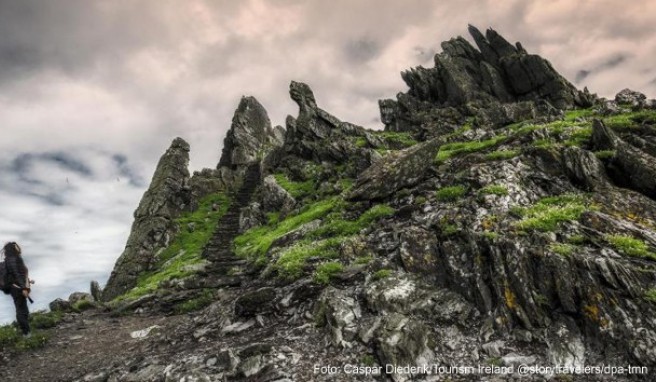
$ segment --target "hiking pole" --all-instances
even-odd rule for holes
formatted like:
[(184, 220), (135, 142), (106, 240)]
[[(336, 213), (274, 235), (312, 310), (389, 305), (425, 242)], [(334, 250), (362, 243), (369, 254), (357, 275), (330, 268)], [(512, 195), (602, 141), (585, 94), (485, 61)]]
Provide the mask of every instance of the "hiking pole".
[[(29, 296), (29, 293), (27, 297), (26, 297), (32, 305), (34, 303), (33, 299)], [(22, 290), (20, 291), (24, 290), (15, 284), (12, 284), (12, 286), (16, 288)]]

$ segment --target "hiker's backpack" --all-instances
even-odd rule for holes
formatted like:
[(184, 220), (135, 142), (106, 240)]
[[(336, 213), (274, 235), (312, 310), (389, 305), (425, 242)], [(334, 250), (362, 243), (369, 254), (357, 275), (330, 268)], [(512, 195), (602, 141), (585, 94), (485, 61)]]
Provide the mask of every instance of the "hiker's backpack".
[(4, 261), (0, 262), (0, 290), (2, 290), (5, 294), (9, 294), (11, 291), (11, 287), (9, 284), (7, 268), (6, 263), (7, 262)]

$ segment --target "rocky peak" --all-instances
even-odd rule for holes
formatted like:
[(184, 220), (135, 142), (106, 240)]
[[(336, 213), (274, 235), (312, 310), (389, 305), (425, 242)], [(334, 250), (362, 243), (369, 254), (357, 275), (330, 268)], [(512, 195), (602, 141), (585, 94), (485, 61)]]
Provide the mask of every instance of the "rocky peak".
[(310, 87), (306, 84), (301, 82), (292, 81), (290, 84), (290, 95), (292, 100), (296, 102), (300, 109), (300, 112), (303, 113), (318, 108), (314, 96), (313, 92)]
[[(469, 118), (475, 118), (480, 125), (500, 126), (541, 116), (550, 117), (551, 111), (545, 114), (545, 110), (559, 109), (564, 110), (579, 106), (589, 106), (593, 97), (588, 94), (581, 92), (554, 70), (548, 61), (537, 55), (529, 54), (519, 43), (513, 45), (491, 28), (484, 35), (476, 28), (470, 25), (469, 30), (479, 50), (462, 37), (454, 38), (441, 44), (443, 51), (435, 56), (435, 66), (431, 68), (416, 67), (400, 74), (409, 88), (408, 92), (397, 95), (397, 100), (382, 100), (380, 104), (382, 121), (386, 124), (386, 130), (407, 131), (433, 136), (451, 132), (456, 126), (460, 126)], [(549, 107), (538, 107), (547, 102)]]
[(108, 301), (126, 292), (135, 286), (139, 275), (150, 268), (155, 261), (157, 252), (168, 245), (170, 237), (175, 233), (176, 229), (173, 220), (183, 212), (191, 208), (191, 190), (189, 186), (190, 175), (188, 169), (190, 148), (188, 143), (181, 138), (176, 138), (160, 159), (148, 189), (144, 194), (134, 214), (134, 222), (124, 251), (118, 260), (103, 292), (103, 299)]
[(222, 155), (217, 167), (226, 167), (231, 169), (235, 169), (239, 166), (246, 166), (262, 159), (265, 153), (274, 146), (280, 144), (274, 131), (265, 108), (253, 97), (249, 96), (243, 96), (234, 114), (231, 127), (224, 140)]

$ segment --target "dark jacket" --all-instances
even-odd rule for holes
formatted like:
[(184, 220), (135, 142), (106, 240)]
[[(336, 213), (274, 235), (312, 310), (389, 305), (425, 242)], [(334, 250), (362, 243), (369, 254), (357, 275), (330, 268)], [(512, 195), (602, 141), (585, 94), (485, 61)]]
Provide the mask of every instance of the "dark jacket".
[(21, 256), (17, 255), (18, 256), (6, 256), (5, 260), (7, 268), (7, 276), (8, 282), (10, 286), (14, 284), (18, 286), (22, 289), (27, 289), (27, 282), (28, 270)]

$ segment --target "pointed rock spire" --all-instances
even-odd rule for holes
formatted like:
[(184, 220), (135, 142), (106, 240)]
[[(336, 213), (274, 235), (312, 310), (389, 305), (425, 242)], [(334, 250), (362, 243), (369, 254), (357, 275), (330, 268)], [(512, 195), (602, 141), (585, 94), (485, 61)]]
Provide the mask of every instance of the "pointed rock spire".
[(188, 185), (189, 179), (189, 144), (181, 138), (176, 138), (168, 149), (160, 159), (148, 189), (144, 194), (134, 214), (134, 222), (124, 251), (118, 260), (102, 294), (102, 300), (108, 301), (127, 292), (135, 286), (139, 276), (157, 262), (157, 252), (168, 245), (169, 239), (176, 229), (173, 219), (179, 217), (182, 212), (189, 209), (191, 200), (191, 192)]
[(224, 140), (222, 155), (217, 167), (223, 167), (234, 169), (240, 166), (247, 166), (263, 158), (266, 151), (270, 150), (274, 146), (281, 144), (279, 137), (280, 133), (277, 134), (271, 126), (271, 122), (265, 109), (253, 96), (243, 96), (234, 114), (231, 127)]

